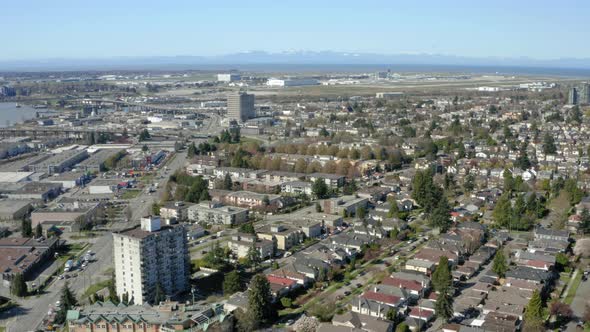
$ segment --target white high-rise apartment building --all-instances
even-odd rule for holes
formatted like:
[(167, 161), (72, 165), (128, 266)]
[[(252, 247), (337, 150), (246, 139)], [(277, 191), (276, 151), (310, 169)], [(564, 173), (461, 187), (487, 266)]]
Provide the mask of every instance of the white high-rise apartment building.
[(119, 297), (126, 293), (133, 302), (140, 305), (147, 302), (153, 302), (156, 288), (158, 284), (167, 296), (171, 296), (187, 290), (189, 287), (190, 263), (186, 238), (186, 231), (182, 225), (162, 226), (159, 216), (142, 217), (141, 226), (113, 234), (114, 238), (114, 254), (116, 290)]

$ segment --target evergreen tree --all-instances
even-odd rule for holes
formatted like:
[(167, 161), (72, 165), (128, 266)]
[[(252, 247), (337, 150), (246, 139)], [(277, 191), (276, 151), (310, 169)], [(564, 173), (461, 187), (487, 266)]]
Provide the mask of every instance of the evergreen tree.
[(435, 305), (436, 315), (444, 319), (444, 320), (448, 320), (453, 317), (453, 298), (450, 292), (450, 287), (446, 287), (440, 290)]
[(153, 299), (153, 304), (156, 305), (160, 303), (161, 302), (166, 300), (166, 295), (160, 283), (158, 282), (155, 289)]
[(581, 224), (580, 228), (584, 234), (586, 234), (590, 233), (590, 211), (586, 208), (585, 207), (582, 211), (581, 216)]
[(10, 293), (15, 296), (19, 297), (23, 297), (27, 295), (28, 290), (27, 289), (27, 285), (25, 281), (24, 276), (20, 273), (16, 273), (11, 281), (10, 286)]
[(158, 216), (160, 215), (160, 205), (157, 203), (153, 203), (152, 206), (151, 211), (152, 209), (152, 214)]
[(550, 154), (548, 155), (554, 154), (557, 152), (557, 148), (553, 137), (550, 133), (546, 133), (543, 140), (543, 152), (546, 154)]
[(505, 169), (503, 173), (504, 187), (504, 191), (508, 193), (512, 192), (515, 189), (513, 176), (511, 171), (507, 169)]
[(390, 203), (392, 204), (391, 205), (387, 215), (388, 218), (399, 218), (399, 209), (397, 204), (398, 203), (394, 201)]
[(530, 168), (531, 164), (529, 157), (528, 158), (527, 147), (528, 145), (526, 141), (521, 144), (521, 146), (519, 151), (519, 155), (517, 158), (515, 162), (515, 166), (519, 167), (522, 169), (526, 169)]
[(248, 295), (248, 307), (247, 314), (251, 319), (254, 330), (264, 325), (269, 322), (273, 315), (272, 295), (269, 282), (263, 274), (257, 274), (252, 278)]
[(119, 299), (116, 292), (116, 288), (115, 277), (114, 272), (111, 276), (111, 279), (107, 287), (109, 295), (109, 300), (114, 303), (117, 304), (119, 303)]
[(43, 231), (42, 227), (40, 223), (38, 223), (35, 230), (35, 237), (38, 238), (42, 237), (43, 235)]
[(475, 179), (473, 175), (471, 174), (470, 174), (465, 177), (463, 187), (466, 192), (470, 192), (474, 190), (475, 186)]
[(232, 190), (233, 186), (233, 182), (231, 177), (229, 173), (226, 173), (226, 174), (223, 181), (223, 189), (228, 190)]
[(22, 237), (31, 237), (33, 234), (31, 223), (31, 221), (25, 217), (24, 216), (21, 222), (21, 233)]
[(495, 222), (499, 226), (504, 227), (508, 227), (510, 224), (512, 216), (512, 206), (511, 202), (507, 193), (505, 193), (499, 198), (493, 211), (492, 216)]
[(260, 252), (256, 246), (254, 241), (251, 246), (248, 250), (247, 255), (247, 259), (248, 265), (250, 265), (254, 270), (261, 262), (262, 261)]
[(452, 286), (452, 277), (449, 266), (448, 258), (445, 256), (441, 256), (437, 267), (433, 273), (431, 278), (432, 280), (433, 287), (436, 291), (441, 292), (448, 289)]
[(450, 216), (450, 208), (447, 200), (445, 197), (441, 197), (437, 203), (434, 209), (430, 214), (430, 222), (433, 227), (438, 227), (441, 232), (446, 232), (451, 223)]
[(187, 157), (189, 158), (193, 158), (197, 153), (197, 149), (194, 143), (195, 142), (191, 142), (191, 143), (188, 148), (187, 153)]
[(322, 178), (317, 178), (315, 182), (312, 185), (312, 191), (316, 198), (321, 199), (323, 199), (327, 197), (328, 193), (328, 187), (325, 182), (326, 181)]
[(66, 318), (68, 310), (70, 310), (78, 304), (77, 300), (72, 292), (69, 287), (69, 283), (67, 281), (62, 289), (61, 299), (60, 297), (61, 306), (56, 314), (55, 319), (55, 324), (63, 324)]
[(151, 136), (150, 135), (147, 129), (145, 129), (140, 133), (139, 137), (139, 141), (141, 142), (150, 139)]
[(494, 258), (492, 267), (492, 271), (496, 273), (500, 278), (504, 278), (508, 268), (507, 262), (505, 256), (503, 252), (503, 248), (499, 248)]
[(525, 330), (529, 331), (530, 330), (532, 331), (534, 327), (543, 326), (543, 303), (540, 294), (538, 290), (534, 290), (531, 298), (525, 310), (524, 318), (525, 326)]
[(223, 283), (223, 291), (225, 296), (230, 295), (235, 293), (241, 291), (241, 284), (240, 277), (238, 271), (234, 270), (225, 275)]

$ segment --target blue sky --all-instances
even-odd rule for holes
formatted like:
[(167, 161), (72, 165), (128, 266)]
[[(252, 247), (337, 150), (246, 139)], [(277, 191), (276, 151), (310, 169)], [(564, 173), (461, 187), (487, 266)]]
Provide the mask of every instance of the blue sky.
[(569, 57), (576, 58), (590, 58), (590, 1), (578, 0), (536, 0), (458, 1), (447, 0), (397, 1), (297, 0), (251, 1), (195, 0), (191, 1), (81, 0), (27, 0), (17, 1), (3, 0), (0, 9), (0, 27), (4, 37), (0, 49), (0, 60), (59, 58), (89, 58), (119, 56), (137, 56), (214, 55), (253, 50), (276, 52), (291, 50), (370, 52), (387, 54), (410, 53), (431, 53), (478, 57), (496, 56), (503, 57), (519, 57), (523, 56), (545, 59)]

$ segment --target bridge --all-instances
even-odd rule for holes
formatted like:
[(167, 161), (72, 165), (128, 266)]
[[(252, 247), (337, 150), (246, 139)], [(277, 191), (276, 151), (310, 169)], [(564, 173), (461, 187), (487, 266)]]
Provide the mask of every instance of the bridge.
[(194, 114), (201, 119), (206, 117), (206, 112), (203, 111), (196, 108), (187, 109), (187, 108), (178, 107), (163, 105), (159, 105), (139, 103), (120, 100), (99, 99), (85, 98), (81, 100), (81, 105), (97, 107), (104, 105), (112, 105), (117, 112), (123, 109), (121, 108), (127, 107), (129, 111), (154, 111), (167, 114)]
[[(38, 127), (34, 127), (24, 126), (22, 127), (12, 127), (0, 128), (0, 137), (6, 138), (7, 137), (22, 137), (27, 136), (35, 139), (43, 137), (62, 137), (74, 139), (85, 139), (89, 134), (93, 133), (96, 135), (103, 134), (123, 134), (125, 130), (115, 129), (100, 129), (80, 128), (72, 129), (74, 128)], [(132, 131), (128, 131), (129, 136), (136, 133)]]

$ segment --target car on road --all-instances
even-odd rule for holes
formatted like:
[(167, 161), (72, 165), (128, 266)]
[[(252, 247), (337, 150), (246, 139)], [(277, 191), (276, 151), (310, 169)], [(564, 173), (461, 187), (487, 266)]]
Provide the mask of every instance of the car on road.
[(287, 326), (291, 326), (294, 322), (294, 320), (293, 319), (289, 319), (286, 323)]

